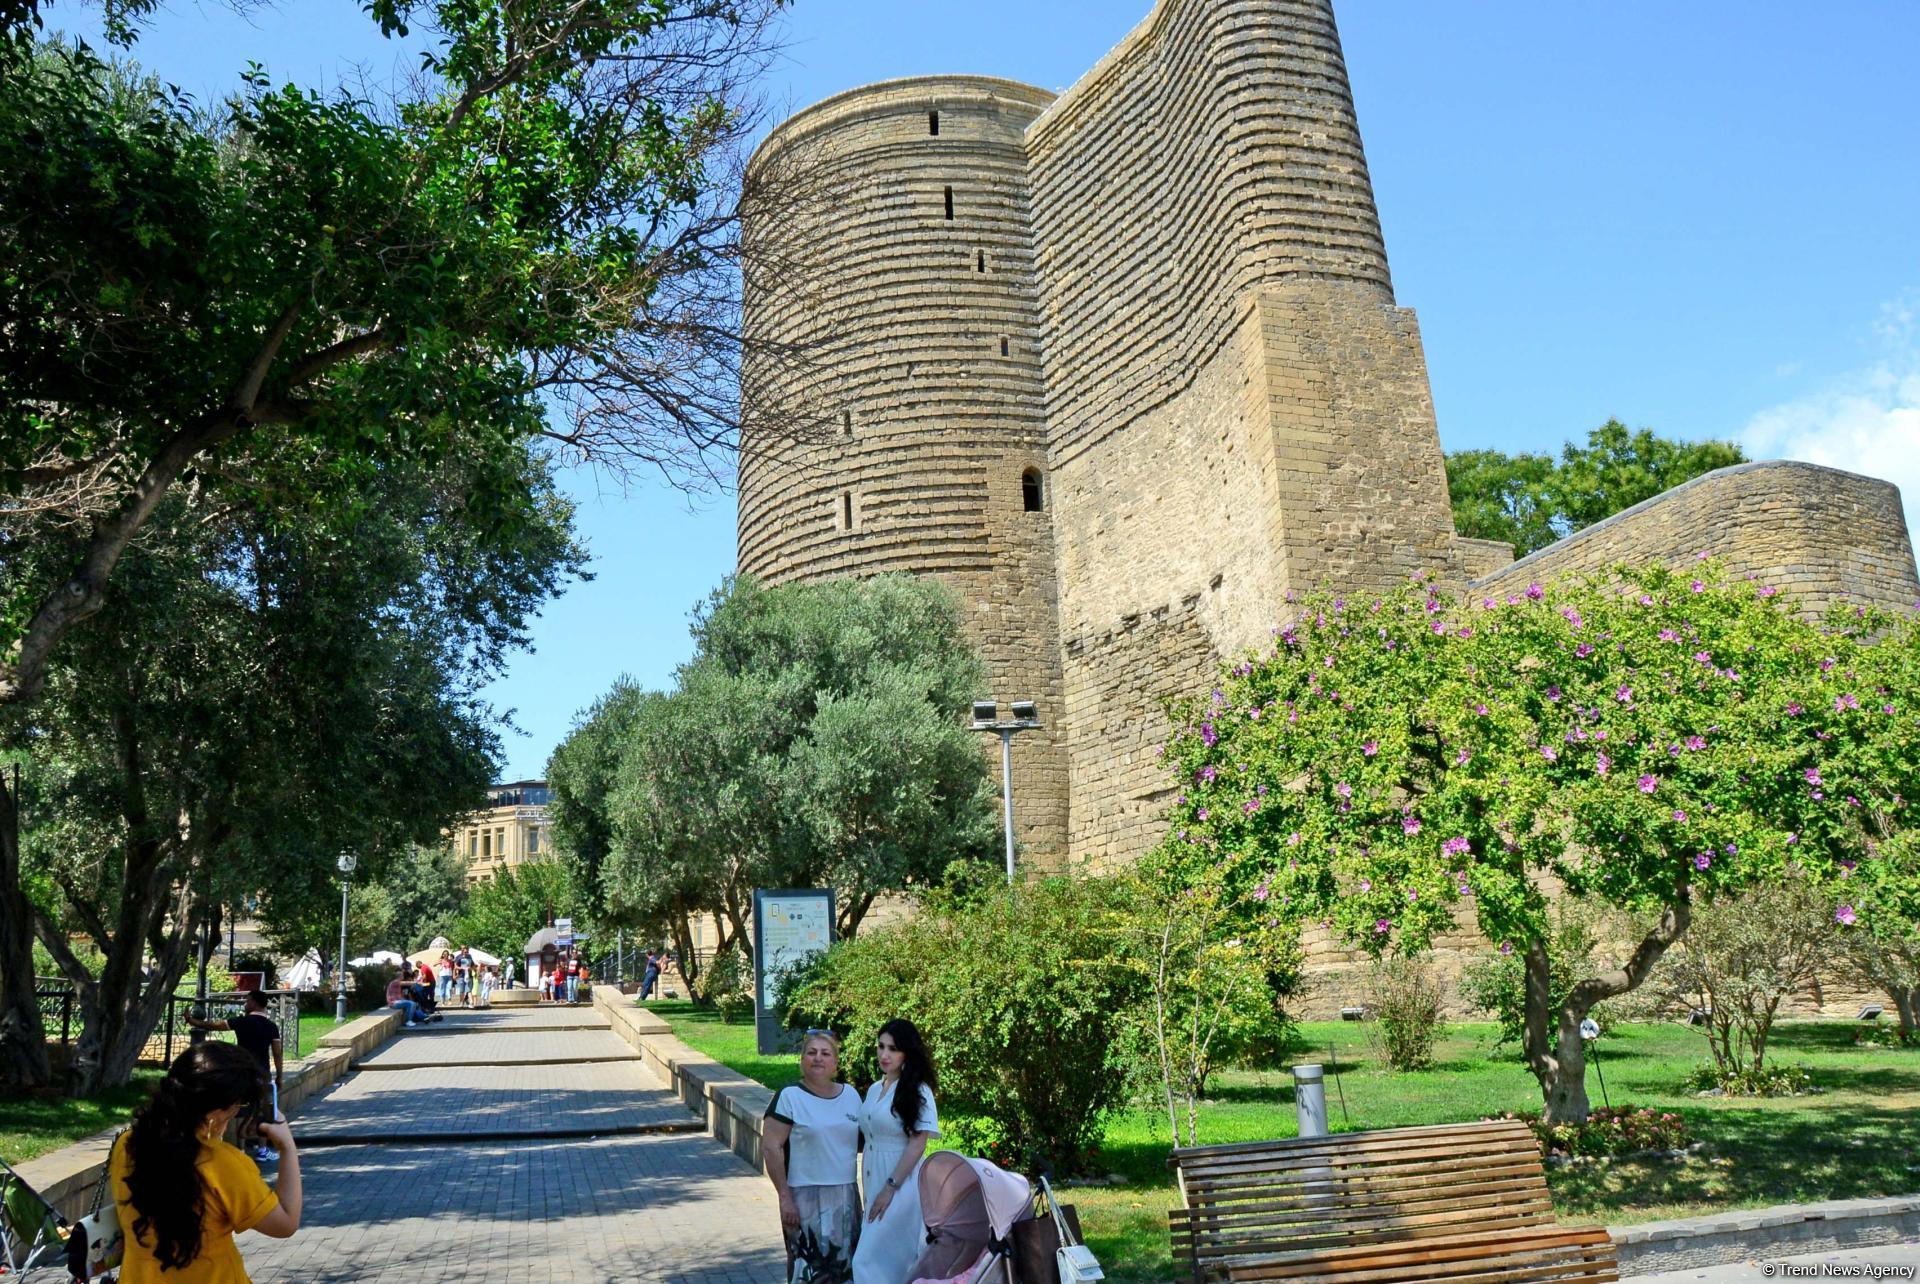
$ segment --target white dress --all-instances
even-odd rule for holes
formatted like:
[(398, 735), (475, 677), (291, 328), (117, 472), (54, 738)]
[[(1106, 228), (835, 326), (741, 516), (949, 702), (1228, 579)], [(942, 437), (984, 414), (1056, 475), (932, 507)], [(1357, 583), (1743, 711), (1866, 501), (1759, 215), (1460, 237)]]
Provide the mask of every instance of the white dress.
[[(853, 1263), (853, 1284), (909, 1284), (909, 1272), (925, 1249), (925, 1229), (921, 1216), (916, 1166), (896, 1190), (882, 1220), (863, 1224)], [(892, 1107), (892, 1087), (883, 1079), (868, 1087), (861, 1109), (861, 1132), (865, 1142), (862, 1164), (864, 1207), (868, 1210), (897, 1167), (908, 1143), (907, 1133)], [(929, 1088), (921, 1086), (921, 1109), (916, 1131), (939, 1135), (935, 1100)]]

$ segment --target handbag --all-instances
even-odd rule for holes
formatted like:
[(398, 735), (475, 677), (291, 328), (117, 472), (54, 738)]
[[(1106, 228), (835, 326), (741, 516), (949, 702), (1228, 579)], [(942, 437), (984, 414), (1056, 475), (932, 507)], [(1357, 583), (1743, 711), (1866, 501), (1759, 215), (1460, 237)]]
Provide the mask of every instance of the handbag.
[[(69, 1272), (75, 1281), (89, 1281), (119, 1267), (123, 1262), (125, 1247), (124, 1236), (119, 1219), (117, 1203), (104, 1197), (111, 1182), (111, 1147), (108, 1164), (96, 1186), (91, 1212), (72, 1225), (67, 1242)], [(125, 1135), (123, 1131), (112, 1145), (117, 1146)]]
[(1068, 1217), (1074, 1210), (1062, 1208), (1046, 1177), (1041, 1176), (1040, 1184), (1048, 1204), (1058, 1243), (1054, 1251), (1054, 1275), (1060, 1284), (1086, 1284), (1104, 1280), (1104, 1272), (1091, 1250), (1080, 1241), (1077, 1215), (1073, 1217), (1071, 1226)]

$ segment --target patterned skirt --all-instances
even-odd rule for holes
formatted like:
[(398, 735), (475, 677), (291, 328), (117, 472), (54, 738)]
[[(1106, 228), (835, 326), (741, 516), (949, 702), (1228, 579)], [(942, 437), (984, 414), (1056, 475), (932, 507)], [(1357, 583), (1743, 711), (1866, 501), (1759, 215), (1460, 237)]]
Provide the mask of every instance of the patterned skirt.
[(790, 1284), (848, 1284), (852, 1277), (852, 1257), (863, 1217), (856, 1183), (828, 1186), (796, 1186), (791, 1188), (800, 1216), (799, 1228), (786, 1234)]

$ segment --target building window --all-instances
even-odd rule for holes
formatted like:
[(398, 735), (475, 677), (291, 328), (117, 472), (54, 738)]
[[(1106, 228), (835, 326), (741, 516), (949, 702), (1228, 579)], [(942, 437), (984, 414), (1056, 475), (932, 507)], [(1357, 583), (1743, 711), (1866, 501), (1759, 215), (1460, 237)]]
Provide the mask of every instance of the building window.
[(977, 272), (984, 274), (986, 270), (984, 258), (984, 250), (976, 251), (976, 262)]
[(928, 112), (928, 118), (929, 134), (933, 136), (938, 136), (940, 132), (939, 119), (939, 114), (937, 110)]
[(1003, 336), (1000, 340), (1000, 354), (1004, 357), (1009, 355), (1009, 339)]
[(492, 834), (489, 830), (481, 836), (481, 854), (483, 858), (491, 857), (493, 851), (492, 844)]
[(842, 514), (844, 530), (851, 531), (854, 525), (853, 510), (853, 503), (851, 493), (846, 491), (843, 495)]
[(1043, 483), (1041, 475), (1037, 469), (1029, 469), (1023, 472), (1021, 486), (1024, 511), (1031, 512), (1043, 511), (1044, 505)]
[(527, 832), (527, 851), (529, 856), (536, 855), (539, 851), (540, 830), (536, 827), (530, 827)]
[(944, 188), (945, 219), (950, 220), (954, 219), (954, 204), (953, 189), (950, 185)]
[(853, 425), (850, 408), (843, 410), (843, 435), (851, 436), (853, 433)]
[(477, 858), (479, 853), (479, 839), (478, 835), (474, 833), (469, 833), (469, 850), (468, 854), (470, 860)]

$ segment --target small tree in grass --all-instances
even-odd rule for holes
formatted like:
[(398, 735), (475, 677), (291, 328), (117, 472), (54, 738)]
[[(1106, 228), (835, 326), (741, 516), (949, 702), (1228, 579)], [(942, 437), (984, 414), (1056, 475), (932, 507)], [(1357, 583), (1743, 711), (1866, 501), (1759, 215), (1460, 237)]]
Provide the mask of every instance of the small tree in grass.
[[(1830, 638), (1790, 613), (1768, 587), (1726, 582), (1705, 564), (1694, 574), (1620, 568), (1613, 583), (1579, 582), (1462, 600), (1420, 583), (1377, 599), (1312, 598), (1267, 653), (1230, 665), (1210, 694), (1176, 706), (1168, 759), (1182, 784), (1165, 852), (1195, 871), (1213, 868), (1251, 930), (1283, 919), (1317, 921), (1374, 952), (1419, 950), (1464, 907), (1488, 938), (1521, 955), (1527, 972), (1522, 1045), (1553, 1124), (1588, 1116), (1580, 1022), (1598, 1002), (1636, 989), (1687, 927), (1696, 895), (1782, 880), (1793, 866), (1823, 877), (1838, 870), (1831, 844), (1800, 841), (1812, 801), (1798, 782), (1822, 767), (1830, 743), (1805, 713), (1822, 693)], [(1594, 968), (1552, 1002), (1550, 889), (1554, 885), (1640, 913), (1650, 922), (1619, 967)]]

